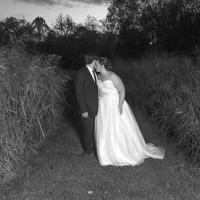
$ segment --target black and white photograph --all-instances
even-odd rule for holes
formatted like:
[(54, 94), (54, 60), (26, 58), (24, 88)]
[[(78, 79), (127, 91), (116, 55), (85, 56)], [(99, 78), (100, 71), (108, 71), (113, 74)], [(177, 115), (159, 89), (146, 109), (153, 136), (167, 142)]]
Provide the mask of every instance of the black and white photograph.
[(34, 0), (0, 0), (0, 200), (200, 200), (200, 0)]

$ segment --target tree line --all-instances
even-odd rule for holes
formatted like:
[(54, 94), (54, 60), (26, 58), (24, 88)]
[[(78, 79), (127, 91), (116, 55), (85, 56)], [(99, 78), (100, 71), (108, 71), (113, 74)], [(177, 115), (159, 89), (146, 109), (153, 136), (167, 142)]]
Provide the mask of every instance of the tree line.
[(78, 24), (68, 15), (64, 16), (60, 15), (56, 18), (55, 24), (50, 28), (42, 17), (36, 17), (31, 23), (24, 19), (18, 19), (11, 17), (4, 19), (0, 21), (0, 45), (6, 45), (11, 44), (19, 40), (24, 41), (31, 50), (42, 53), (56, 54), (62, 56), (63, 64), (67, 67), (79, 67), (82, 63), (82, 55), (90, 51), (95, 51), (102, 55), (110, 57), (117, 54), (130, 57), (138, 57), (151, 50), (158, 52), (165, 52), (190, 56), (196, 56), (199, 54), (200, 40), (200, 0), (111, 0), (106, 18), (101, 20), (98, 20), (92, 16), (88, 16), (83, 23)]

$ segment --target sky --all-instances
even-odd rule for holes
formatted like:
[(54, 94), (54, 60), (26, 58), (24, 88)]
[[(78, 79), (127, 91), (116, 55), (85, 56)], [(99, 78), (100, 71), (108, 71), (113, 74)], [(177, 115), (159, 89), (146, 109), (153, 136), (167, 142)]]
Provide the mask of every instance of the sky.
[(102, 19), (106, 17), (107, 11), (109, 4), (109, 0), (0, 0), (0, 19), (5, 19), (3, 18), (14, 16), (12, 17), (21, 18), (25, 17), (28, 21), (32, 21), (34, 19), (38, 16), (43, 17), (49, 26), (52, 26), (59, 14), (66, 15), (70, 15), (76, 23), (80, 23), (84, 21), (88, 15), (96, 17), (98, 19)]

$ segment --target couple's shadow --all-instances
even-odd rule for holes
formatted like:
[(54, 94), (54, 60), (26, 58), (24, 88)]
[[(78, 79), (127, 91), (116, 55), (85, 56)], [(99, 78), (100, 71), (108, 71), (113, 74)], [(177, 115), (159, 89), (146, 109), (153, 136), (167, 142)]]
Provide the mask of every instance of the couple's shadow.
[(80, 140), (81, 134), (81, 133), (83, 130), (82, 123), (81, 125), (81, 120), (80, 116), (78, 112), (78, 104), (75, 93), (75, 89), (74, 78), (70, 79), (72, 80), (68, 80), (67, 85), (67, 89), (65, 94), (66, 104), (64, 112), (64, 120), (68, 122), (75, 130), (75, 132), (78, 132), (78, 136)]

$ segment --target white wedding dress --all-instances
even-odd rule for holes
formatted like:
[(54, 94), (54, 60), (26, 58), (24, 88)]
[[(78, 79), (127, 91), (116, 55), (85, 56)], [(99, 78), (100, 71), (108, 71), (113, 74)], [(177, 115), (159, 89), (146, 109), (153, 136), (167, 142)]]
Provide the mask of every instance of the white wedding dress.
[(107, 80), (103, 82), (99, 80), (97, 82), (99, 93), (99, 108), (98, 113), (95, 120), (95, 135), (97, 151), (97, 155), (100, 163), (102, 166), (111, 165), (117, 166), (132, 165), (132, 166), (137, 165), (143, 162), (145, 158), (150, 157), (160, 159), (164, 159), (164, 149), (156, 147), (152, 144), (146, 144), (137, 123), (135, 118), (127, 102), (124, 100), (123, 107), (123, 112), (121, 116), (118, 109), (119, 95), (118, 91), (111, 80)]

